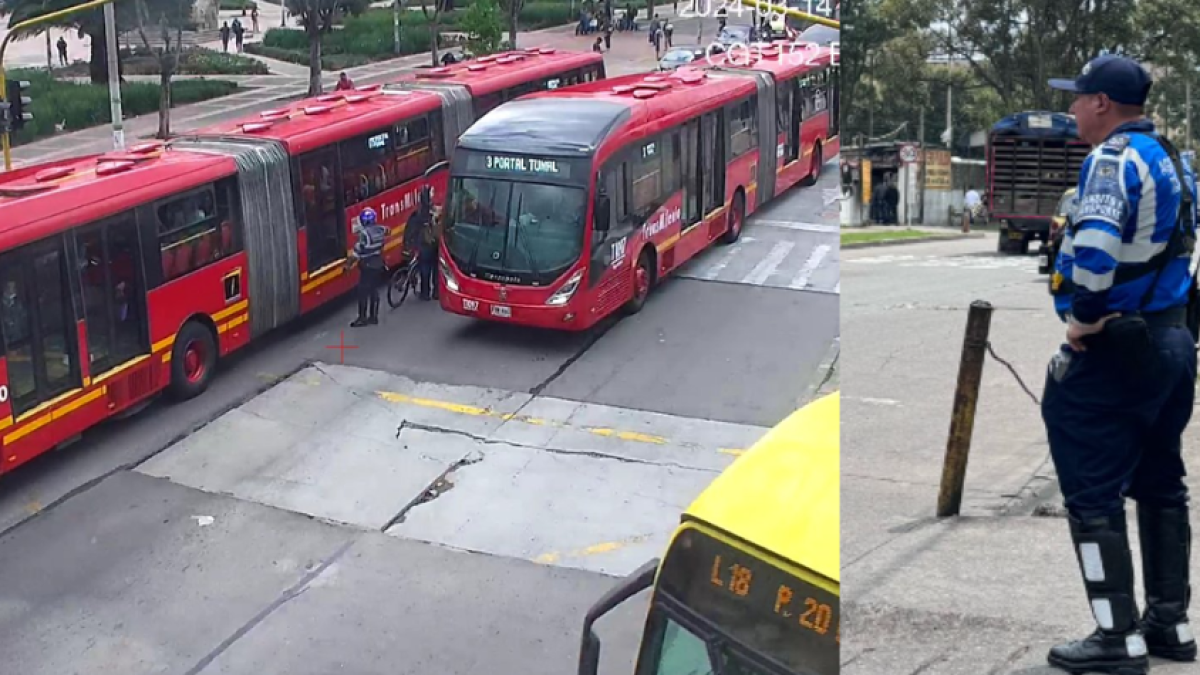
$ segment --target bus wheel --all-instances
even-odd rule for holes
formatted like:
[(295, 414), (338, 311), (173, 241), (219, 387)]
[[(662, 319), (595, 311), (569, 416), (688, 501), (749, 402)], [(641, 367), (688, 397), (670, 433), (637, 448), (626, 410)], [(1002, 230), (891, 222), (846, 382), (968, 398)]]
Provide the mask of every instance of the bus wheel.
[(799, 183), (804, 187), (810, 187), (816, 184), (819, 178), (823, 164), (823, 154), (821, 145), (818, 143), (814, 145), (813, 156), (813, 164), (809, 175)]
[(188, 321), (176, 337), (172, 355), (170, 394), (175, 400), (187, 400), (200, 394), (207, 388), (215, 369), (217, 358), (217, 348), (212, 332), (197, 321)]
[(734, 197), (733, 204), (728, 217), (729, 221), (727, 230), (723, 235), (721, 241), (725, 244), (733, 244), (739, 239), (745, 222), (745, 194), (739, 190)]
[(647, 249), (639, 257), (633, 276), (633, 296), (626, 306), (626, 313), (630, 315), (640, 312), (644, 306), (654, 283), (654, 272), (653, 257)]

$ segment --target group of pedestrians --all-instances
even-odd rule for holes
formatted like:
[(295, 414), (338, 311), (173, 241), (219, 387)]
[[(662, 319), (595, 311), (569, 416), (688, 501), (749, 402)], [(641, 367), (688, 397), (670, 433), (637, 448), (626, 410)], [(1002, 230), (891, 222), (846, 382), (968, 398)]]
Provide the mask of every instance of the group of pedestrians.
[[(247, 30), (236, 16), (231, 26), (228, 21), (224, 22), (219, 30), (224, 52), (228, 52), (231, 34), (235, 42), (235, 47), (236, 53), (243, 53), (244, 39)], [(257, 7), (253, 7), (250, 11), (250, 17), (252, 25), (251, 34), (256, 34), (259, 30)], [(243, 10), (243, 17), (245, 14), (245, 10)]]

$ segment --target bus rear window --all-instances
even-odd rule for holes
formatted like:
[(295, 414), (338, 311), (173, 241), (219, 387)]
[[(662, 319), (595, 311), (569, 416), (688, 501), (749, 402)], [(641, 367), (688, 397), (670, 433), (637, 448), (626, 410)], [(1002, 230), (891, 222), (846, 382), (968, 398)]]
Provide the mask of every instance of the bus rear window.
[(796, 672), (818, 675), (834, 675), (839, 672), (839, 637), (840, 603), (837, 595), (769, 561), (766, 556), (713, 538), (689, 527), (679, 534), (666, 557), (659, 579), (660, 590), (686, 607), (690, 613), (706, 621), (750, 650), (769, 658)]

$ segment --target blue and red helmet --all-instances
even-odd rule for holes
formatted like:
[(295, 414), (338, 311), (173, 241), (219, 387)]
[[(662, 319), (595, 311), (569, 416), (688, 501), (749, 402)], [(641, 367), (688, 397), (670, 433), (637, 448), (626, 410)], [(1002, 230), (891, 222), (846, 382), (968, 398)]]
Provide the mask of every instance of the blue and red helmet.
[(360, 223), (364, 226), (369, 226), (375, 224), (377, 220), (376, 212), (371, 208), (368, 207), (361, 212), (359, 218)]

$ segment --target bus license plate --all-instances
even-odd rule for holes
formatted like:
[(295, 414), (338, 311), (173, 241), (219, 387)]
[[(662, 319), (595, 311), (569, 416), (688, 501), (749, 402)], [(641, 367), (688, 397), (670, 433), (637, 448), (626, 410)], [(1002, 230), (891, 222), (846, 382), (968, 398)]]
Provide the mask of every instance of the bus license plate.
[(493, 305), (491, 308), (491, 314), (494, 316), (504, 318), (511, 318), (511, 307), (498, 305)]
[(478, 301), (464, 298), (463, 301), (463, 310), (473, 312), (478, 310)]

